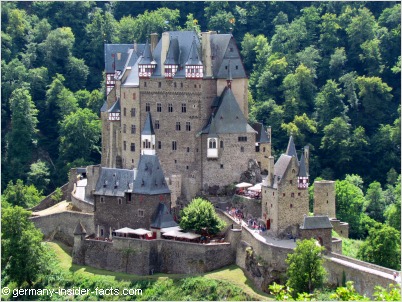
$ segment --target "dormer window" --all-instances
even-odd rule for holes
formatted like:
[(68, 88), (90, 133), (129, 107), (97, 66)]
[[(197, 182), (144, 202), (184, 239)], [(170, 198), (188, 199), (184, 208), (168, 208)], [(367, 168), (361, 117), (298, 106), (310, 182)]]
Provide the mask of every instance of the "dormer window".
[(191, 78), (195, 79), (199, 78), (203, 78), (203, 66), (201, 65), (188, 65), (185, 67), (186, 73), (186, 78)]
[(308, 187), (308, 183), (309, 185), (308, 181), (309, 181), (308, 177), (298, 177), (298, 189), (307, 189)]
[(108, 120), (111, 121), (120, 121), (120, 112), (109, 112)]
[(150, 78), (152, 74), (155, 69), (156, 65), (156, 63), (157, 62), (153, 61), (149, 64), (139, 64), (139, 77), (142, 78)]

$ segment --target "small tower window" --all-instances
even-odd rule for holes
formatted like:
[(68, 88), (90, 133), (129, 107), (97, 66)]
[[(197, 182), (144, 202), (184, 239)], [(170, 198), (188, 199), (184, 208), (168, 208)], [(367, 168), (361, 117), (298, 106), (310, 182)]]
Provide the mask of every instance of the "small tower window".
[(136, 125), (131, 125), (131, 134), (135, 134), (136, 132)]
[(181, 126), (180, 122), (176, 122), (176, 131), (181, 131)]
[(150, 103), (146, 103), (146, 107), (145, 105), (146, 112), (149, 112), (150, 110)]
[(224, 148), (224, 141), (222, 140), (220, 140), (220, 148)]
[(168, 112), (173, 112), (173, 105), (174, 104), (170, 103), (168, 105)]
[(161, 103), (157, 103), (157, 112), (162, 112), (162, 104)]
[(123, 141), (123, 149), (125, 152), (126, 148), (126, 141)]
[(290, 208), (293, 208), (293, 204), (290, 204)]
[(224, 167), (224, 165), (222, 164), (220, 164), (220, 168), (223, 169)]
[(118, 204), (121, 205), (122, 203), (122, 199), (120, 197), (118, 200)]
[(159, 120), (155, 120), (155, 129), (160, 129), (160, 125)]
[(131, 152), (135, 152), (135, 143), (131, 143), (130, 148)]
[(123, 124), (123, 133), (126, 133), (126, 124)]
[(158, 141), (158, 149), (161, 149), (162, 148), (162, 144), (161, 141)]
[(136, 112), (135, 108), (131, 108), (130, 113), (131, 111), (131, 117), (135, 117), (136, 113)]
[(186, 131), (191, 131), (191, 123), (190, 122), (186, 122)]
[(172, 141), (172, 150), (175, 150), (173, 151), (177, 150), (177, 142), (176, 141)]
[(144, 210), (139, 209), (138, 212), (138, 217), (144, 217)]
[(245, 147), (241, 146), (240, 151), (243, 152), (244, 152), (244, 148)]
[(182, 103), (182, 113), (186, 113), (186, 103)]
[(126, 108), (123, 108), (123, 115), (126, 116)]

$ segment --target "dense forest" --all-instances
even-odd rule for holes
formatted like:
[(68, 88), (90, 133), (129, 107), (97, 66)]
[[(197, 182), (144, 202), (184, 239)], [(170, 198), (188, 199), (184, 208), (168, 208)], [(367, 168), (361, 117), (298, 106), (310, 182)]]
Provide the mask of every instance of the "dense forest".
[[(100, 162), (100, 129), (99, 110), (105, 99), (104, 70), (104, 43), (144, 43), (150, 33), (171, 30), (194, 30), (198, 32), (213, 30), (222, 33), (232, 33), (238, 43), (249, 78), (249, 119), (272, 127), (273, 153), (276, 158), (285, 150), (289, 135), (293, 135), (298, 148), (309, 144), (311, 152), (310, 181), (320, 178), (337, 180), (336, 186), (338, 218), (350, 223), (352, 238), (367, 238), (368, 243), (362, 247), (359, 257), (368, 261), (397, 268), (400, 263), (400, 199), (401, 134), (400, 130), (401, 68), (401, 2), (370, 1), (348, 2), (274, 2), (127, 2), (69, 2), (10, 2), (1, 2), (1, 132), (2, 202), (29, 208), (38, 203), (41, 198), (66, 182), (69, 168)], [(372, 259), (383, 252), (374, 250), (373, 241), (386, 240), (387, 251), (399, 253), (399, 260), (392, 256), (379, 259)]]

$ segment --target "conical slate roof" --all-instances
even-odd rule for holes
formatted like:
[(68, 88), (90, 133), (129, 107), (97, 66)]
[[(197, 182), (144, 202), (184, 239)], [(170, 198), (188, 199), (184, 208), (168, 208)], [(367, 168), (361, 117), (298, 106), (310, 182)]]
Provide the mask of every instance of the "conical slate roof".
[(179, 63), (179, 56), (180, 52), (178, 40), (177, 38), (172, 38), (170, 41), (169, 48), (167, 54), (166, 59), (164, 63), (166, 65), (178, 65)]
[(151, 225), (150, 224), (151, 228), (155, 228), (160, 229), (165, 228), (174, 227), (178, 225), (174, 220), (170, 212), (165, 204), (161, 203), (159, 203), (157, 214)]
[(290, 136), (288, 146), (286, 151), (286, 155), (293, 156), (295, 156), (297, 159), (297, 154), (293, 138), (293, 136)]
[(209, 128), (208, 137), (218, 137), (216, 131), (216, 123), (215, 119), (214, 114), (212, 114), (210, 126)]
[(136, 178), (134, 182), (134, 188), (133, 192), (139, 194), (151, 195), (162, 194), (169, 194), (170, 191), (165, 180), (164, 174), (157, 155), (141, 155), (140, 160), (138, 166), (138, 170)]
[(305, 162), (304, 154), (302, 153), (301, 155), (299, 171), (298, 176), (301, 177), (308, 177), (308, 175)]
[(152, 122), (151, 113), (149, 112), (148, 111), (145, 123), (141, 133), (141, 135), (153, 135), (155, 134)]
[(120, 100), (118, 99), (111, 107), (108, 111), (110, 113), (120, 113), (121, 111), (120, 104)]
[(75, 228), (74, 233), (74, 235), (80, 235), (85, 234), (87, 233), (81, 222), (78, 222), (78, 223)]
[(202, 65), (202, 63), (200, 59), (200, 54), (199, 56), (197, 45), (194, 37), (191, 47), (189, 57), (186, 63), (186, 65)]
[(154, 60), (153, 59), (149, 43), (148, 44), (148, 40), (147, 40), (145, 45), (143, 54), (141, 59), (139, 63), (140, 64), (152, 64), (150, 63)]

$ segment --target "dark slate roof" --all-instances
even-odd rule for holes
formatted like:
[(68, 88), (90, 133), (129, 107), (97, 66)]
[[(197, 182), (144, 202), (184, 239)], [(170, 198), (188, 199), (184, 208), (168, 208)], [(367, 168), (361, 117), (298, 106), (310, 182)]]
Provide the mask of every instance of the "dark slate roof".
[(152, 113), (148, 112), (147, 115), (144, 126), (142, 130), (141, 135), (153, 135), (155, 134), (152, 121), (151, 114)]
[(150, 226), (151, 228), (155, 228), (160, 229), (165, 228), (174, 227), (178, 225), (174, 220), (173, 217), (168, 209), (165, 204), (161, 203), (159, 203), (157, 214)]
[(179, 54), (180, 56), (180, 51), (178, 39), (177, 37), (172, 37), (169, 42), (169, 46), (164, 64), (177, 65), (178, 65), (180, 61)]
[(144, 51), (142, 55), (142, 57), (140, 61), (139, 60), (139, 64), (150, 64), (153, 60), (153, 59), (149, 43), (148, 44), (148, 39), (145, 44)]
[(302, 152), (299, 166), (299, 171), (298, 176), (301, 177), (308, 177), (308, 175), (305, 162), (304, 154)]
[(293, 136), (290, 136), (289, 141), (286, 152), (287, 155), (291, 156), (295, 156), (297, 159), (297, 154), (295, 146), (293, 139)]
[[(105, 44), (105, 72), (108, 73), (114, 73), (116, 69), (121, 71), (124, 70), (124, 66), (126, 65), (129, 54), (129, 52), (128, 54), (129, 49), (133, 49), (134, 45), (132, 44)], [(117, 53), (121, 53), (121, 58), (122, 59), (118, 60), (117, 55)]]
[(78, 235), (87, 234), (87, 233), (81, 222), (78, 222), (78, 223), (75, 228), (74, 233), (74, 235)]
[(217, 137), (216, 126), (216, 121), (214, 115), (212, 115), (210, 124), (208, 132), (208, 137)]
[(196, 43), (195, 36), (194, 38), (191, 47), (188, 59), (185, 65), (202, 65), (201, 58), (199, 54), (199, 51)]
[(100, 109), (100, 112), (106, 112), (107, 110), (107, 101), (105, 101)]
[(123, 169), (109, 168), (101, 167), (101, 171), (96, 186), (95, 190), (94, 195), (115, 196), (123, 197), (126, 192), (132, 192), (134, 180), (134, 171), (132, 170)]
[(213, 57), (212, 63), (213, 67), (213, 76), (216, 78), (221, 78), (226, 79), (228, 76), (229, 60), (230, 62), (230, 70), (231, 74), (234, 79), (239, 78), (246, 78), (246, 73), (241, 59), (240, 54), (235, 41), (231, 34), (210, 34), (211, 50)]
[(141, 155), (140, 160), (138, 166), (138, 170), (136, 178), (134, 184), (134, 193), (141, 194), (151, 195), (160, 194), (169, 194), (170, 191), (165, 180), (164, 174), (157, 155)]
[(329, 216), (305, 216), (303, 226), (302, 224), (301, 229), (331, 229), (333, 228), (328, 217)]
[(111, 107), (108, 111), (110, 113), (116, 113), (121, 112), (120, 104), (120, 100), (118, 99)]
[(282, 154), (277, 161), (274, 166), (274, 180), (273, 187), (276, 188), (277, 188), (278, 183), (280, 182), (284, 175), (291, 161), (292, 157), (288, 155), (284, 154)]
[[(215, 113), (215, 125), (217, 134), (224, 133), (255, 133), (256, 131), (248, 124), (246, 119), (243, 114), (235, 98), (231, 89), (226, 87), (222, 93), (220, 100), (220, 104)], [(204, 127), (201, 133), (209, 133), (212, 120), (211, 118), (208, 124)]]
[(257, 122), (252, 125), (253, 129), (257, 131), (256, 138), (256, 142), (261, 143), (269, 143), (270, 141), (268, 137), (268, 135), (265, 129), (263, 124)]

